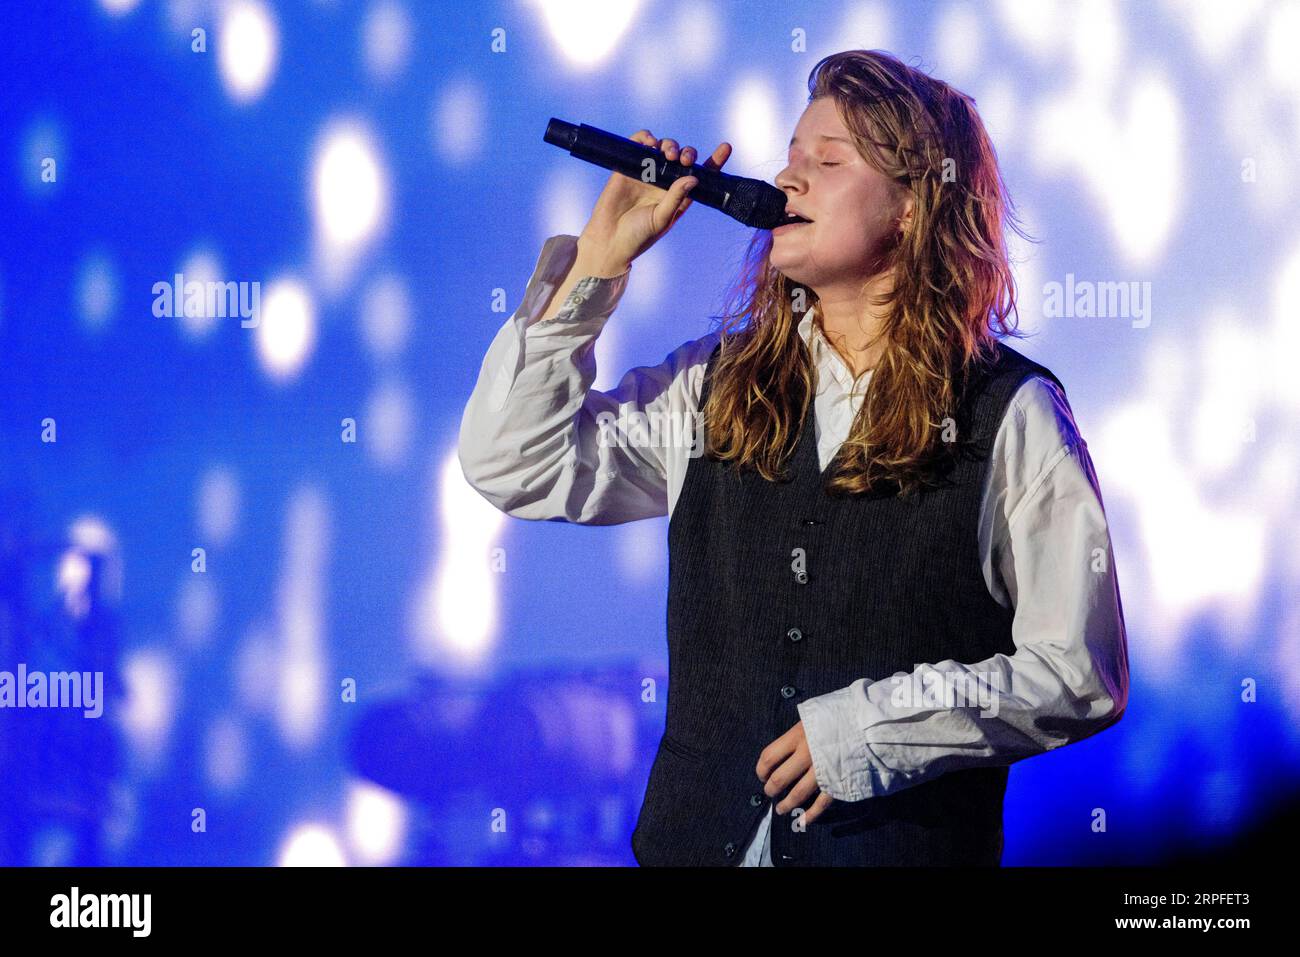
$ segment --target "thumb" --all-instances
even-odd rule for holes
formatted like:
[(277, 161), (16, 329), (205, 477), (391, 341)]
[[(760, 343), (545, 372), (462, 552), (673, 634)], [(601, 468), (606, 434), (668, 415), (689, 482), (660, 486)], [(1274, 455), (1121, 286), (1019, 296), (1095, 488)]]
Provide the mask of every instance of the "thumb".
[(690, 204), (689, 193), (698, 182), (698, 178), (691, 176), (677, 179), (666, 192), (657, 206), (655, 219), (666, 223), (665, 229), (669, 228)]

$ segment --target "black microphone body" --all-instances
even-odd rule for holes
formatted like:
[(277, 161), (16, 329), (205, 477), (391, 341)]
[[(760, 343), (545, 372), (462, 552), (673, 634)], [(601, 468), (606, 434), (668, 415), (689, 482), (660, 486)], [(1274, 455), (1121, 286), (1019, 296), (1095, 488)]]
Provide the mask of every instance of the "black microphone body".
[(697, 164), (688, 166), (667, 158), (661, 150), (585, 124), (573, 124), (551, 117), (544, 136), (545, 141), (569, 151), (572, 156), (666, 190), (679, 178), (693, 175), (699, 181), (689, 194), (691, 200), (716, 209), (753, 228), (772, 229), (788, 220), (785, 211), (787, 197), (783, 191), (761, 180), (734, 175)]

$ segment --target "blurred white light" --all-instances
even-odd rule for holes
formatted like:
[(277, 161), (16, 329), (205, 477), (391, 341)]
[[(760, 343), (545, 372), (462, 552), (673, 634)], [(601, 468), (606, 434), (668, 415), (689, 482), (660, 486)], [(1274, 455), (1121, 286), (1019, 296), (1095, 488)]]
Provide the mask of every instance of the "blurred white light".
[(639, 0), (534, 0), (540, 5), (545, 25), (564, 58), (572, 65), (582, 70), (592, 69), (603, 63), (612, 55), (631, 24), (640, 6)]
[(729, 91), (725, 113), (727, 127), (732, 135), (721, 137), (733, 145), (733, 153), (726, 168), (734, 173), (762, 178), (770, 182), (786, 165), (789, 133), (782, 137), (773, 89), (767, 79), (751, 75), (736, 82)]
[[(191, 309), (192, 302), (185, 289), (173, 290), (173, 315), (179, 318), (187, 334), (194, 340), (205, 338), (215, 325), (218, 311), (206, 293), (212, 283), (223, 282), (221, 262), (214, 253), (207, 250), (195, 250), (188, 256), (179, 269), (186, 287), (197, 282), (205, 291), (202, 297), (202, 308), (195, 310)], [(166, 280), (174, 285), (174, 276)]]
[(282, 736), (291, 746), (301, 749), (316, 743), (322, 731), (325, 716), (326, 674), (324, 655), (325, 576), (330, 544), (328, 507), (321, 493), (311, 487), (296, 489), (288, 503), (281, 578), (277, 590), (277, 624), (280, 641), (280, 682), (277, 691), (277, 719)]
[(248, 735), (242, 724), (233, 715), (225, 714), (215, 719), (208, 729), (206, 737), (204, 766), (208, 781), (214, 787), (223, 791), (232, 790), (246, 778), (248, 763)]
[(89, 610), (89, 586), (92, 571), (89, 558), (100, 557), (98, 589), (100, 599), (109, 603), (118, 602), (122, 593), (122, 568), (116, 535), (102, 518), (92, 513), (76, 517), (68, 526), (67, 537), (70, 547), (61, 558), (57, 575), (58, 586), (70, 614), (79, 617)]
[(1212, 63), (1221, 63), (1240, 40), (1265, 5), (1263, 0), (1234, 0), (1228, 4), (1221, 0), (1166, 0), (1165, 5), (1173, 20), (1187, 25), (1192, 31), (1195, 41), (1203, 56)]
[(405, 66), (409, 57), (414, 27), (404, 6), (394, 0), (378, 0), (369, 7), (363, 29), (364, 59), (370, 74), (377, 79), (387, 81), (397, 76)]
[(718, 21), (717, 12), (713, 5), (702, 2), (684, 2), (678, 6), (673, 16), (671, 48), (674, 52), (674, 65), (677, 70), (698, 75), (714, 64), (718, 53), (722, 29)]
[(202, 545), (224, 545), (230, 541), (237, 525), (240, 511), (240, 488), (235, 474), (229, 467), (215, 466), (206, 470), (201, 480), (197, 497), (198, 526), (203, 539)]
[[(1282, 437), (1271, 447), (1261, 450), (1261, 459), (1258, 465), (1258, 492), (1265, 501), (1281, 503), (1294, 503), (1297, 497), (1297, 490), (1300, 486), (1300, 445), (1293, 439)], [(1298, 550), (1289, 549), (1289, 543), (1280, 543), (1275, 537), (1275, 546), (1281, 544), (1288, 554)], [(1290, 527), (1296, 527), (1293, 520)]]
[(1293, 246), (1276, 272), (1271, 304), (1272, 322), (1266, 351), (1271, 365), (1269, 378), (1270, 390), (1275, 402), (1286, 406), (1293, 412), (1300, 411), (1300, 378), (1295, 371), (1295, 357), (1300, 354), (1300, 322), (1296, 322), (1296, 303), (1300, 301), (1300, 246)]
[(363, 428), (364, 445), (371, 460), (381, 468), (395, 469), (404, 463), (411, 442), (414, 416), (414, 403), (408, 389), (400, 382), (386, 381), (373, 392), (368, 400)]
[(124, 15), (132, 11), (138, 4), (139, 0), (99, 0), (100, 5), (107, 14), (114, 16), (119, 16)]
[(1165, 463), (1171, 453), (1170, 421), (1163, 404), (1146, 399), (1130, 402), (1114, 411), (1092, 442), (1094, 460), (1106, 463), (1107, 482), (1121, 494), (1136, 496), (1147, 481), (1146, 475), (1153, 470), (1166, 471)]
[(315, 155), (313, 175), (313, 191), (315, 215), (319, 236), (327, 245), (348, 248), (371, 238), (381, 224), (387, 208), (386, 177), (377, 158), (376, 149), (369, 135), (358, 127), (338, 124), (324, 135)]
[(1165, 248), (1185, 199), (1182, 157), (1182, 109), (1165, 76), (1154, 74), (1134, 78), (1126, 84), (1127, 107), (1123, 115), (1113, 115), (1096, 89), (1085, 84), (1040, 102), (1033, 139), (1036, 161), (1046, 171), (1071, 170), (1089, 187), (1095, 202), (1107, 212), (1114, 241), (1130, 262), (1140, 266), (1150, 265)]
[(1214, 392), (1201, 395), (1193, 408), (1191, 419), (1193, 464), (1198, 469), (1198, 477), (1203, 480), (1223, 477), (1232, 466), (1237, 465), (1243, 453), (1247, 450), (1252, 408), (1237, 395)]
[(92, 566), (86, 555), (76, 549), (67, 549), (60, 558), (56, 572), (56, 589), (63, 597), (64, 608), (67, 614), (74, 619), (80, 619), (88, 613), (90, 605), (89, 587), (92, 575)]
[(405, 346), (411, 322), (412, 307), (410, 294), (406, 281), (398, 275), (387, 274), (377, 278), (369, 284), (364, 294), (361, 309), (361, 325), (365, 342), (374, 357), (380, 360), (389, 360), (395, 358)]
[(541, 214), (537, 217), (543, 236), (536, 241), (539, 248), (543, 238), (558, 234), (579, 235), (600, 187), (599, 180), (583, 180), (583, 172), (567, 165), (558, 168), (547, 176), (540, 198)]
[[(716, 62), (724, 31), (718, 20), (718, 12), (711, 3), (683, 3), (667, 15), (668, 22), (664, 31), (637, 30), (619, 59), (624, 71), (624, 83), (637, 99), (638, 107), (657, 111), (677, 92), (675, 85), (663, 82), (663, 50), (671, 48), (673, 76), (679, 79), (696, 79), (705, 77), (706, 73)], [(622, 130), (620, 134), (629, 135), (634, 130)]]
[(878, 0), (864, 2), (859, 2), (845, 5), (843, 18), (833, 34), (834, 39), (831, 45), (835, 51), (851, 49), (893, 49), (894, 43), (889, 10)]
[(1256, 598), (1263, 576), (1268, 528), (1257, 503), (1221, 498), (1209, 501), (1196, 484), (1196, 475), (1180, 455), (1173, 434), (1174, 419), (1168, 407), (1145, 398), (1129, 402), (1112, 414), (1092, 441), (1095, 461), (1106, 463), (1107, 486), (1132, 501), (1145, 553), (1139, 569), (1145, 574), (1145, 613), (1151, 617), (1143, 625), (1156, 660), (1171, 662), (1186, 634), (1186, 621), (1202, 607), (1215, 606), (1227, 615), (1238, 615)]
[(988, 15), (981, 15), (966, 1), (951, 5), (939, 15), (936, 22), (934, 44), (937, 56), (936, 71), (949, 82), (960, 83), (973, 76), (983, 62), (983, 27)]
[[(289, 637), (285, 658), (288, 669), (282, 676), (279, 692), (278, 718), (282, 737), (295, 748), (304, 749), (315, 743), (322, 731), (325, 675), (322, 661), (315, 644), (307, 645), (303, 640)], [(288, 609), (283, 620), (284, 626), (292, 633), (304, 633), (319, 627), (319, 615), (300, 609)]]
[[(1020, 327), (1028, 332), (1042, 332), (1050, 334), (1050, 327), (1046, 326), (1043, 313), (1043, 268), (1037, 247), (1023, 239), (1016, 232), (1008, 231), (1006, 238), (1008, 253), (1017, 287), (1017, 308)], [(1030, 235), (1041, 235), (1037, 227), (1037, 219), (1029, 202), (1022, 200), (1017, 209), (1024, 227)]]
[(1113, 230), (1121, 246), (1136, 263), (1144, 265), (1154, 261), (1163, 250), (1172, 231), (1186, 193), (1182, 167), (1182, 107), (1165, 76), (1148, 76), (1140, 79), (1131, 86), (1124, 154), (1107, 169), (1109, 181), (1104, 187), (1099, 177), (1092, 182), (1096, 196), (1111, 195), (1110, 211)]
[(474, 671), (488, 662), (497, 622), (498, 584), (502, 576), (494, 570), (492, 548), (506, 517), (466, 483), (455, 449), (444, 458), (437, 472), (435, 510), (439, 523), (432, 537), (439, 542), (441, 552), (414, 598), (410, 631), (414, 642), (413, 655), (419, 663), (445, 671)]
[(293, 378), (299, 373), (314, 347), (316, 335), (316, 320), (314, 306), (310, 295), (302, 284), (290, 278), (274, 281), (261, 296), (261, 316), (255, 331), (256, 352), (263, 369), (274, 379), (283, 381)]
[(78, 279), (77, 298), (79, 312), (86, 327), (92, 330), (99, 330), (112, 318), (117, 306), (119, 280), (112, 264), (104, 254), (96, 253), (88, 257), (82, 265)]
[(1125, 59), (1125, 42), (1120, 17), (1113, 0), (1092, 0), (1072, 6), (1070, 11), (1069, 42), (1075, 66), (1075, 83), (1088, 84), (1095, 89), (1108, 88), (1115, 78), (1118, 67)]
[(291, 832), (279, 851), (277, 865), (282, 867), (297, 866), (301, 867), (346, 866), (346, 861), (340, 844), (333, 832), (323, 825), (304, 824), (297, 827)]
[(114, 551), (117, 547), (117, 538), (109, 526), (100, 517), (93, 515), (83, 515), (74, 520), (69, 527), (68, 536), (79, 548), (98, 553), (106, 553)]
[(219, 614), (219, 599), (216, 588), (206, 572), (201, 574), (190, 572), (183, 579), (177, 595), (175, 613), (177, 630), (182, 643), (191, 648), (199, 648), (206, 644), (214, 631)]
[[(634, 266), (636, 273), (635, 281), (629, 282), (621, 302), (624, 310), (622, 328), (627, 328), (630, 321), (638, 325), (642, 322), (653, 323), (672, 279), (674, 254), (667, 243), (657, 243), (636, 259)], [(605, 327), (605, 331), (611, 331), (612, 323)], [(600, 336), (596, 341), (598, 351), (600, 347)], [(605, 368), (598, 364), (598, 373)]]
[(1296, 55), (1300, 47), (1300, 4), (1293, 1), (1276, 4), (1271, 11), (1264, 31), (1265, 57), (1269, 76), (1279, 89), (1294, 93), (1300, 92), (1300, 55)]
[[(1244, 71), (1228, 82), (1218, 107), (1222, 129), (1218, 134), (1222, 141), (1240, 145), (1237, 169), (1239, 180), (1248, 167), (1254, 178), (1241, 180), (1240, 189), (1256, 216), (1269, 219), (1287, 216), (1297, 185), (1292, 172), (1294, 147), (1286, 123), (1274, 108), (1275, 96), (1270, 94), (1261, 75), (1254, 71)], [(1300, 135), (1300, 117), (1296, 117), (1295, 132)]]
[(642, 521), (617, 525), (619, 537), (617, 544), (620, 566), (626, 579), (636, 582), (647, 583), (659, 580), (666, 572), (665, 532), (661, 523)]
[(1068, 27), (1067, 12), (1059, 0), (998, 0), (997, 11), (1011, 37), (1024, 52), (1037, 59), (1044, 60), (1051, 58), (1058, 53)]
[(1021, 107), (1016, 97), (1015, 87), (1005, 75), (997, 75), (986, 82), (974, 96), (976, 100), (976, 109), (989, 135), (994, 142), (1000, 158), (1004, 158), (1018, 148), (1018, 129), (1016, 123)]
[(166, 746), (171, 725), (177, 710), (177, 680), (175, 666), (171, 659), (157, 649), (143, 649), (128, 655), (124, 662), (122, 671), (126, 694), (121, 724), (128, 740), (142, 762), (150, 766), (161, 759)]
[(392, 792), (365, 781), (351, 783), (348, 792), (346, 815), (346, 826), (350, 846), (357, 861), (366, 866), (390, 865), (400, 853), (407, 825), (407, 813), (404, 801)]
[(452, 165), (461, 165), (478, 157), (483, 147), (484, 137), (484, 121), (487, 109), (486, 99), (476, 82), (462, 79), (450, 83), (439, 92), (432, 111), (431, 134), (434, 152), (443, 161)]
[(1192, 449), (1193, 461), (1201, 480), (1221, 478), (1250, 450), (1258, 448), (1256, 435), (1257, 409), (1262, 378), (1251, 371), (1262, 367), (1266, 358), (1256, 331), (1233, 313), (1223, 313), (1213, 319), (1201, 345), (1201, 371), (1192, 419), (1193, 440)]
[(267, 625), (259, 624), (250, 630), (236, 652), (234, 665), (235, 679), (243, 709), (250, 714), (274, 715), (278, 677), (283, 673), (280, 656), (271, 630)]
[(226, 8), (220, 27), (218, 42), (219, 67), (229, 93), (237, 101), (248, 102), (260, 96), (267, 86), (276, 65), (278, 53), (278, 32), (274, 21), (264, 5), (256, 0), (232, 0)]

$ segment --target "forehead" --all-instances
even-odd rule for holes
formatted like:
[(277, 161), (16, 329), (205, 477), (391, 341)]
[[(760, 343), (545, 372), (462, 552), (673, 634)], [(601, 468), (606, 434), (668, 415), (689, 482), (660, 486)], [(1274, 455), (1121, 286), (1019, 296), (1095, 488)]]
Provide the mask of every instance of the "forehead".
[(797, 124), (789, 145), (792, 147), (796, 145), (806, 148), (831, 142), (840, 142), (853, 146), (853, 140), (841, 119), (833, 101), (828, 97), (820, 97), (808, 105)]

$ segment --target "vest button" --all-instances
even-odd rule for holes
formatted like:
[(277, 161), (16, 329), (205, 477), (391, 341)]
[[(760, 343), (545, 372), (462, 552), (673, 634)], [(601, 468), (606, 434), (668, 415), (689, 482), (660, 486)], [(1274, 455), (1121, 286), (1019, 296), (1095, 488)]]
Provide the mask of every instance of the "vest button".
[(736, 851), (736, 844), (729, 842), (723, 847), (724, 855), (729, 858), (733, 856)]
[(809, 577), (806, 572), (801, 570), (795, 573), (795, 580), (800, 584), (806, 584)]
[(789, 684), (781, 688), (781, 693), (783, 697), (787, 699), (791, 698), (797, 694), (797, 689)]
[(801, 630), (795, 627), (793, 627), (788, 630), (787, 635), (788, 639), (792, 642), (796, 642), (802, 639), (803, 636)]
[(749, 802), (752, 807), (759, 807), (763, 802), (762, 796), (758, 793), (755, 793), (750, 796)]
[(819, 520), (808, 518), (804, 518), (801, 523), (807, 526), (815, 526), (823, 523)]

